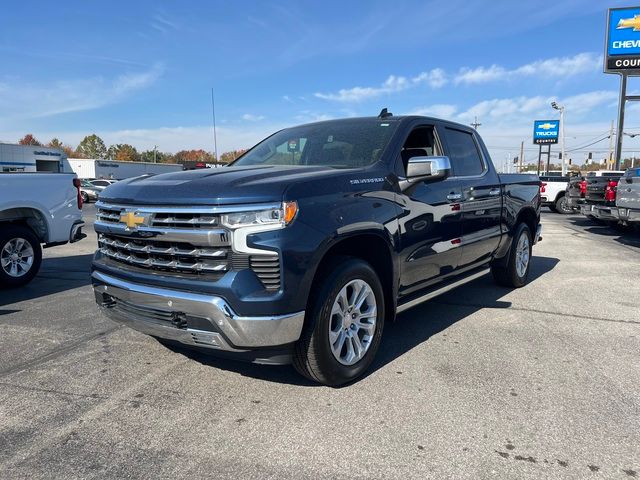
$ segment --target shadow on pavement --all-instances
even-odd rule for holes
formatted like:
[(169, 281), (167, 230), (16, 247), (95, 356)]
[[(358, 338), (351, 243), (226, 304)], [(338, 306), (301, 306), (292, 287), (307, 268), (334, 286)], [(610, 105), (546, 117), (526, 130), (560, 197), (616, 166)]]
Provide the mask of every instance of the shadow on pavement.
[(14, 289), (0, 290), (0, 306), (34, 299), (90, 284), (90, 267), (93, 254), (44, 258), (40, 270), (32, 282), (25, 286)]
[(611, 223), (607, 223), (596, 219), (592, 219), (582, 216), (583, 217), (572, 218), (571, 222), (576, 226), (584, 228), (584, 231), (588, 233), (602, 236), (611, 237), (617, 242), (627, 246), (640, 247), (640, 231), (637, 229), (632, 227), (620, 225), (615, 225)]
[[(399, 315), (394, 323), (386, 324), (380, 348), (373, 363), (364, 376), (368, 376), (457, 322), (483, 308), (509, 308), (512, 303), (499, 300), (513, 290), (496, 285), (490, 273), (476, 280)], [(291, 366), (269, 366), (257, 365), (219, 358), (179, 346), (170, 346), (171, 349), (205, 365), (236, 372), (244, 376), (272, 382), (304, 386), (320, 386), (298, 375)], [(535, 281), (554, 268), (560, 262), (557, 258), (534, 256), (531, 266), (529, 282)], [(464, 290), (464, 296), (459, 294)]]

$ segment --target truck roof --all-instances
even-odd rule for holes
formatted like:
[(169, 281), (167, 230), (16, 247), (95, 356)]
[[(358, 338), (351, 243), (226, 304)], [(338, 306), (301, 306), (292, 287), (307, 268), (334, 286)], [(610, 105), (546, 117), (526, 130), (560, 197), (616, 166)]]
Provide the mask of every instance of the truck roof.
[(363, 117), (354, 117), (338, 119), (324, 120), (300, 125), (296, 125), (288, 128), (294, 128), (297, 126), (303, 126), (318, 125), (342, 122), (347, 123), (370, 122), (401, 123), (407, 123), (416, 120), (421, 120), (429, 122), (435, 122), (444, 123), (467, 130), (474, 130), (470, 126), (439, 118), (417, 115), (402, 115), (398, 116), (391, 116), (382, 118), (377, 116)]

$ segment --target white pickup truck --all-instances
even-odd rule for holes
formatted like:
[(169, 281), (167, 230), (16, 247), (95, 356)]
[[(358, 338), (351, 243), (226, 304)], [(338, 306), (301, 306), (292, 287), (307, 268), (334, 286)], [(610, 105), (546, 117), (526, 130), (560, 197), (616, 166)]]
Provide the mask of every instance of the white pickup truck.
[(540, 175), (541, 186), (540, 191), (542, 206), (548, 207), (551, 211), (562, 214), (569, 214), (574, 212), (573, 207), (568, 204), (566, 194), (567, 184), (571, 178), (570, 176), (554, 175), (544, 175)]
[(24, 285), (33, 279), (39, 270), (42, 258), (42, 243), (45, 248), (79, 240), (87, 236), (82, 233), (82, 199), (79, 188), (80, 182), (74, 174), (48, 173), (0, 173), (0, 288), (10, 288)]

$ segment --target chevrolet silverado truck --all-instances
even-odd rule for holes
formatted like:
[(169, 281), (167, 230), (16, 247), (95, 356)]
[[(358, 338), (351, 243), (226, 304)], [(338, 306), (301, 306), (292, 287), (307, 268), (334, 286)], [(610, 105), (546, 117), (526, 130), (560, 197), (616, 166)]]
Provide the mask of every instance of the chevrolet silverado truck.
[(618, 222), (617, 211), (615, 206), (617, 186), (620, 179), (625, 171), (610, 171), (599, 174), (591, 175), (591, 171), (586, 177), (586, 192), (584, 197), (585, 203), (580, 206), (580, 212), (589, 218), (596, 221), (616, 224)]
[(10, 288), (25, 285), (33, 279), (40, 268), (42, 257), (41, 243), (46, 248), (80, 240), (86, 236), (82, 232), (82, 199), (79, 179), (75, 178), (75, 174), (49, 173), (1, 173), (0, 178), (0, 287)]
[(640, 168), (629, 168), (618, 182), (616, 197), (616, 205), (619, 220), (624, 224), (635, 227), (637, 230), (640, 226)]
[(546, 206), (553, 212), (563, 214), (570, 214), (574, 212), (574, 210), (568, 203), (567, 188), (572, 176), (550, 176), (552, 175), (546, 176), (540, 175), (541, 187), (540, 189), (542, 206)]
[(324, 385), (339, 386), (364, 374), (379, 348), (385, 323), (393, 320), (397, 314), (453, 288), (491, 273), (499, 285), (518, 288), (527, 284), (533, 244), (541, 237), (539, 177), (521, 174), (498, 175), (480, 136), (471, 128), (451, 122), (416, 116), (395, 117), (384, 113), (377, 117), (333, 120), (284, 129), (263, 140), (228, 167), (171, 173), (123, 180), (105, 190), (97, 204), (98, 249), (92, 263), (92, 281), (97, 303), (105, 314), (116, 321), (160, 339), (162, 343), (178, 343), (261, 363), (292, 363), (301, 374)]

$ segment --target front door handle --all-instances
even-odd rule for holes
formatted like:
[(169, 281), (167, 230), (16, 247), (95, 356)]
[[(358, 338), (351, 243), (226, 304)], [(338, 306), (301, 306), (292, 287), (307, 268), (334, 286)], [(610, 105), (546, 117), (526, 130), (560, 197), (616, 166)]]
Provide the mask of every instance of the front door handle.
[(458, 193), (449, 193), (446, 198), (451, 201), (455, 201), (463, 199), (462, 198), (462, 194)]
[(500, 188), (494, 188), (489, 191), (489, 195), (496, 196), (500, 194), (501, 192)]

